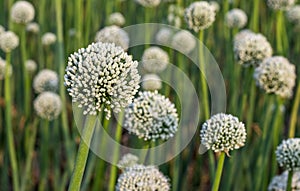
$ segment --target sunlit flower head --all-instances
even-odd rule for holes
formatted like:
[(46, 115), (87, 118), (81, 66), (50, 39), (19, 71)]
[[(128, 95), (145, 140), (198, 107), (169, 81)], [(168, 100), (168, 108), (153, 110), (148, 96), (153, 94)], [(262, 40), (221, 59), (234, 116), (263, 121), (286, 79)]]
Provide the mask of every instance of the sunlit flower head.
[(292, 7), (287, 10), (286, 14), (287, 18), (291, 23), (300, 24), (300, 5), (296, 5)]
[(56, 42), (56, 38), (57, 39), (55, 34), (50, 32), (45, 33), (42, 37), (42, 43), (44, 46), (48, 46), (54, 44)]
[(123, 26), (125, 23), (125, 19), (123, 15), (119, 12), (115, 12), (115, 13), (110, 14), (108, 20), (108, 21), (110, 25)]
[(267, 4), (271, 9), (276, 10), (285, 10), (294, 5), (295, 4), (295, 0), (267, 0)]
[(61, 100), (59, 96), (56, 94), (52, 92), (44, 92), (38, 95), (38, 96), (34, 101), (34, 108), (38, 116), (42, 118), (47, 120), (51, 120), (56, 119), (61, 112), (62, 106)]
[(32, 74), (33, 73), (37, 70), (37, 65), (35, 61), (30, 59), (31, 60), (27, 60), (25, 64), (26, 70), (28, 72)]
[(21, 24), (26, 24), (30, 22), (34, 19), (35, 13), (34, 7), (33, 6), (30, 2), (26, 1), (16, 1), (11, 8), (11, 18), (13, 22)]
[(15, 33), (10, 31), (5, 31), (7, 32), (3, 32), (0, 36), (0, 47), (3, 51), (7, 53), (10, 52), (17, 47), (18, 47), (19, 43), (19, 38)]
[(26, 27), (26, 30), (29, 32), (34, 33), (36, 33), (34, 34), (39, 33), (40, 29), (39, 24), (35, 22), (30, 22), (32, 23), (28, 23)]
[(276, 152), (276, 159), (280, 166), (290, 171), (291, 170), (295, 170), (293, 171), (300, 170), (300, 138), (289, 138), (291, 139), (283, 140), (282, 143), (277, 147)]
[(167, 52), (160, 48), (155, 46), (148, 48), (144, 51), (142, 58), (142, 61), (143, 67), (147, 72), (152, 73), (158, 73), (164, 70), (167, 66), (169, 62), (169, 57), (167, 53)]
[(33, 87), (36, 93), (42, 93), (40, 92), (50, 91), (54, 92), (57, 91), (58, 87), (58, 81), (59, 83), (58, 75), (55, 71), (47, 69), (42, 69), (34, 78), (33, 83)]
[(196, 41), (194, 36), (188, 31), (184, 30), (180, 30), (180, 31), (176, 33), (173, 37), (172, 42), (172, 47), (186, 54), (188, 54), (194, 49), (196, 45)]
[(240, 9), (236, 9), (236, 8), (231, 10), (226, 14), (225, 19), (225, 21), (226, 25), (230, 28), (243, 28), (247, 23), (248, 18), (247, 17), (246, 13), (242, 10)]
[[(288, 171), (284, 171), (281, 175), (276, 176), (272, 178), (271, 182), (268, 187), (268, 191), (286, 191), (288, 176)], [(299, 191), (300, 189), (300, 171), (296, 171), (293, 173), (292, 182), (292, 191)]]
[(171, 29), (167, 28), (163, 28), (161, 29), (156, 33), (155, 37), (155, 41), (160, 44), (163, 45), (170, 45), (170, 44), (172, 37), (173, 33)]
[(162, 84), (161, 80), (159, 76), (155, 74), (145, 74), (142, 79), (142, 88), (147, 91), (161, 90), (160, 89), (162, 88)]

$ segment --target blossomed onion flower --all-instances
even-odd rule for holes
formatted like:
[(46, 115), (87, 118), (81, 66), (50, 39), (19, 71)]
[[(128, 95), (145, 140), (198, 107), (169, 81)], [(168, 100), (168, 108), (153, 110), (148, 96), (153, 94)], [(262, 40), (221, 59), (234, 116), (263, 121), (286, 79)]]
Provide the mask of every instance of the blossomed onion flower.
[(140, 92), (138, 98), (134, 99), (133, 103), (128, 106), (125, 111), (125, 118), (124, 127), (131, 133), (146, 141), (155, 141), (160, 139), (165, 141), (174, 136), (177, 130), (178, 126), (178, 116), (177, 111), (174, 104), (170, 102), (170, 100), (156, 91), (152, 92), (147, 91), (143, 92)]
[(125, 23), (125, 19), (123, 15), (119, 12), (115, 12), (115, 13), (110, 14), (108, 20), (108, 21), (110, 25), (123, 26)]
[(116, 187), (116, 191), (165, 191), (169, 191), (170, 189), (169, 179), (162, 174), (156, 167), (152, 166), (135, 165), (133, 166), (125, 169), (118, 179)]
[(142, 88), (147, 91), (161, 90), (160, 89), (162, 88), (162, 84), (161, 80), (159, 76), (155, 74), (145, 74), (142, 79)]
[[(282, 174), (277, 176), (273, 177), (268, 187), (268, 191), (286, 191), (287, 187), (288, 177), (288, 171), (284, 171)], [(300, 171), (296, 171), (293, 175), (291, 184), (292, 190), (292, 191), (296, 191), (300, 190)]]
[(295, 1), (296, 0), (267, 0), (267, 4), (271, 9), (276, 10), (285, 10), (287, 9), (293, 5), (294, 5)]
[(158, 73), (164, 70), (167, 66), (169, 62), (169, 57), (167, 53), (167, 52), (160, 48), (155, 46), (148, 48), (144, 51), (142, 58), (142, 61), (143, 67), (147, 72), (152, 73)]
[(42, 69), (35, 77), (34, 76), (33, 87), (36, 93), (40, 93), (46, 91), (56, 92), (58, 88), (58, 81), (59, 83), (58, 75), (56, 72), (48, 69)]
[(123, 156), (122, 157), (118, 163), (117, 165), (119, 169), (124, 170), (129, 167), (131, 167), (137, 164), (139, 160), (140, 159), (136, 156), (132, 154), (128, 153)]
[[(6, 61), (4, 60), (0, 57), (0, 80), (3, 80), (5, 77), (6, 70), (7, 64), (6, 66)], [(12, 74), (12, 68), (10, 64), (9, 68), (10, 67), (8, 70), (9, 74), (10, 77)]]
[(14, 3), (11, 9), (11, 18), (13, 22), (21, 24), (26, 24), (30, 22), (34, 19), (35, 13), (34, 7), (33, 6), (30, 2), (26, 1), (18, 1)]
[(19, 38), (14, 32), (10, 31), (7, 31), (3, 32), (0, 36), (0, 47), (3, 51), (7, 53), (10, 52), (17, 47), (18, 47), (19, 43)]
[(225, 19), (225, 21), (226, 25), (230, 28), (243, 28), (247, 23), (248, 18), (247, 17), (246, 13), (242, 10), (240, 9), (236, 9), (236, 8), (231, 10), (226, 14)]
[(133, 60), (131, 56), (126, 53), (122, 48), (111, 43), (105, 43), (100, 42), (91, 44), (86, 48), (82, 48), (69, 56), (65, 77), (65, 85), (69, 94), (72, 98), (72, 102), (78, 103), (78, 106), (82, 108), (84, 115), (88, 115), (85, 124), (83, 128), (82, 137), (85, 140), (80, 142), (77, 159), (69, 187), (69, 191), (78, 190), (80, 187), (88, 155), (89, 145), (92, 138), (98, 113), (104, 111), (106, 114), (106, 118), (109, 119), (111, 114), (110, 108), (116, 112), (120, 112), (120, 110), (130, 104), (138, 90), (140, 77), (137, 70), (138, 62)]
[(189, 31), (185, 30), (181, 30), (178, 32), (173, 36), (171, 44), (173, 45), (171, 46), (177, 50), (181, 51), (186, 54), (189, 54), (196, 46), (196, 42), (195, 38)]

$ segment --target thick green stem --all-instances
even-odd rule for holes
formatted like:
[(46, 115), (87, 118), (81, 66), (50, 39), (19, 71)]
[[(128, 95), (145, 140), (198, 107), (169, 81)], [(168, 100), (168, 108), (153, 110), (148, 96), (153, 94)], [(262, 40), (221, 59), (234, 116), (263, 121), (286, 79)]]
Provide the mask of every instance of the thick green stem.
[(288, 173), (287, 185), (286, 186), (286, 191), (292, 191), (292, 182), (293, 174), (293, 170), (290, 170)]
[(81, 48), (82, 44), (83, 44), (82, 39), (82, 32), (83, 26), (82, 28), (83, 13), (82, 9), (83, 5), (83, 1), (81, 0), (76, 0), (75, 2), (75, 6), (76, 16), (77, 16), (75, 20), (75, 26), (76, 30), (77, 40), (76, 48)]
[(222, 152), (219, 158), (218, 165), (214, 181), (212, 189), (212, 191), (217, 191), (219, 190), (219, 186), (220, 184), (222, 174), (224, 162), (225, 160), (225, 156), (226, 156), (224, 152)]
[(253, 12), (251, 24), (251, 28), (253, 31), (254, 32), (259, 32), (259, 18), (258, 20), (259, 16), (259, 6), (260, 0), (254, 0)]
[(94, 132), (95, 126), (97, 119), (97, 115), (93, 116), (89, 115), (86, 120), (83, 130), (78, 152), (77, 155), (76, 161), (68, 190), (71, 191), (79, 191), (81, 187), (81, 184), (88, 156), (89, 152), (89, 148), (92, 138)]
[(283, 54), (283, 48), (282, 33), (282, 29), (283, 25), (282, 27), (283, 17), (283, 13), (281, 10), (277, 12), (277, 16), (276, 31), (276, 41), (277, 53), (279, 54)]
[[(111, 165), (110, 174), (109, 185), (108, 190), (110, 191), (114, 191), (115, 189), (115, 185), (117, 174), (117, 167), (113, 165)], [(121, 112), (119, 115), (118, 120), (118, 124), (116, 128), (115, 137), (115, 141), (119, 143), (121, 139), (122, 133), (122, 123), (124, 115), (124, 112)], [(115, 147), (113, 150), (113, 160), (114, 164), (116, 164), (119, 157), (119, 152), (120, 152), (118, 147)]]
[(291, 138), (295, 137), (296, 127), (296, 125), (298, 117), (297, 118), (298, 114), (300, 99), (300, 80), (298, 83), (297, 90), (294, 100), (294, 102), (291, 113), (290, 121), (289, 134), (289, 138)]
[(6, 125), (6, 130), (5, 128), (6, 134), (7, 144), (9, 153), (10, 163), (12, 170), (13, 186), (13, 190), (18, 191), (19, 189), (19, 185), (18, 168), (17, 163), (16, 150), (13, 138), (12, 119), (12, 107), (11, 92), (10, 73), (10, 69), (11, 65), (10, 64), (11, 54), (10, 52), (6, 54), (6, 58), (5, 77), (5, 90), (4, 94), (5, 98), (5, 109), (6, 115), (5, 113)]

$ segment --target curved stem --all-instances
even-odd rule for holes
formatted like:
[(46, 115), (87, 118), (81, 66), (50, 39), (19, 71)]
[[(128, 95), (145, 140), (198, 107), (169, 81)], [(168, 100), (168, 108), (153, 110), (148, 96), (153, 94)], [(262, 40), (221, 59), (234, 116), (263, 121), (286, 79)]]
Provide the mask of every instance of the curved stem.
[(222, 152), (219, 158), (218, 165), (215, 178), (214, 181), (212, 189), (212, 191), (218, 191), (219, 189), (219, 187), (221, 179), (223, 168), (224, 163), (225, 159), (225, 154), (226, 153)]
[(286, 191), (292, 191), (292, 182), (293, 174), (293, 170), (289, 170), (291, 171), (288, 171), (288, 178), (286, 187)]

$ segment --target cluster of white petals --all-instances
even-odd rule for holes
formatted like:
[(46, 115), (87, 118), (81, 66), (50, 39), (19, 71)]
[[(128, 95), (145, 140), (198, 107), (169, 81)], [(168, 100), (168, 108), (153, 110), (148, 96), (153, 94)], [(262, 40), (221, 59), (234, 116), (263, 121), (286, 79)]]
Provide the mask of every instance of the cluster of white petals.
[(42, 37), (42, 43), (44, 46), (48, 46), (54, 44), (56, 42), (56, 38), (57, 39), (55, 34), (50, 32), (45, 33)]
[(111, 113), (110, 109), (112, 109), (116, 112), (120, 112), (121, 108), (128, 106), (131, 102), (138, 90), (139, 86), (140, 77), (137, 70), (138, 62), (133, 60), (131, 56), (126, 53), (122, 48), (111, 43), (103, 43), (99, 42), (97, 43), (93, 43), (86, 48), (82, 48), (69, 56), (65, 77), (65, 85), (67, 86), (69, 94), (72, 98), (72, 101), (78, 103), (78, 106), (84, 108), (84, 114), (97, 115), (97, 113), (101, 111), (101, 106), (105, 107), (103, 111), (107, 113), (106, 118), (110, 119)]
[(170, 100), (156, 91), (152, 92), (148, 91), (139, 92), (139, 96), (134, 99), (133, 103), (128, 106), (125, 111), (125, 118), (124, 127), (131, 133), (146, 141), (152, 140), (153, 141), (160, 139), (163, 140), (167, 140), (174, 136), (178, 128), (178, 116), (177, 111), (174, 104)]
[(155, 74), (145, 74), (142, 78), (142, 88), (147, 91), (161, 90), (160, 89), (162, 88), (162, 84), (161, 80), (159, 76)]
[(170, 45), (173, 33), (171, 29), (167, 28), (162, 28), (156, 33), (155, 37), (155, 41), (160, 44), (163, 45), (168, 46), (166, 45)]
[(34, 108), (38, 116), (44, 119), (48, 120), (52, 120), (58, 117), (58, 116), (61, 112), (62, 108), (62, 105), (60, 97), (56, 94), (52, 92), (44, 92), (38, 95), (38, 96), (34, 101)]
[(168, 11), (168, 18), (167, 16), (168, 22), (169, 24), (178, 28), (180, 28), (182, 24), (182, 18), (184, 14), (184, 10), (183, 7), (173, 4), (169, 6)]
[(124, 170), (129, 167), (131, 167), (137, 164), (139, 160), (140, 159), (136, 156), (132, 154), (128, 153), (124, 155), (118, 163), (117, 165), (119, 169)]
[(295, 0), (267, 0), (267, 4), (271, 9), (276, 10), (285, 10), (289, 8), (295, 4)]
[(55, 71), (47, 69), (42, 69), (34, 78), (33, 83), (33, 87), (36, 93), (41, 93), (46, 91), (50, 91), (53, 92), (57, 91), (58, 87), (59, 80), (58, 75)]
[[(288, 171), (284, 171), (282, 174), (277, 176), (273, 177), (271, 182), (268, 187), (268, 191), (286, 191), (288, 176)], [(300, 171), (295, 171), (297, 172), (294, 172), (292, 180), (292, 191), (299, 191), (300, 189)]]
[(28, 60), (27, 60), (25, 64), (26, 70), (28, 72), (32, 74), (33, 73), (37, 70), (37, 65), (35, 61), (30, 59)]
[(294, 170), (292, 171), (300, 170), (300, 138), (289, 138), (291, 139), (283, 140), (282, 143), (277, 147), (276, 152), (276, 157), (277, 161), (281, 167), (283, 167), (287, 170)]
[(115, 25), (111, 25), (113, 26), (109, 26), (105, 27), (96, 33), (95, 40), (97, 42), (109, 43), (113, 43), (117, 46), (119, 46), (123, 48), (125, 50), (127, 50), (129, 46), (129, 38), (128, 34), (124, 30), (119, 27)]
[(180, 31), (176, 33), (173, 37), (172, 42), (172, 47), (179, 51), (183, 52), (185, 54), (189, 54), (196, 46), (196, 42), (195, 38), (189, 31), (185, 30), (180, 30)]
[(3, 32), (0, 36), (0, 47), (3, 51), (7, 53), (12, 51), (14, 49), (19, 45), (19, 38), (14, 32), (10, 31), (7, 31)]
[(184, 16), (189, 28), (194, 30), (196, 32), (200, 32), (198, 31), (203, 30), (211, 26), (215, 19), (216, 14), (214, 6), (205, 1), (198, 1), (193, 3), (187, 8), (186, 8)]
[(35, 13), (34, 7), (33, 6), (30, 2), (26, 1), (16, 1), (11, 8), (11, 18), (13, 22), (21, 24), (26, 24), (30, 22), (34, 19)]
[(293, 94), (293, 89), (295, 85), (296, 74), (295, 71), (295, 66), (292, 64), (285, 58), (281, 56), (276, 56), (268, 58), (267, 58), (256, 68), (254, 73), (254, 77), (258, 86), (263, 89), (268, 93), (273, 93), (280, 96), (281, 97), (286, 98), (290, 98)]
[(300, 24), (300, 5), (296, 5), (292, 7), (287, 10), (286, 14), (287, 18), (291, 23)]
[(31, 22), (32, 23), (28, 23), (26, 26), (26, 30), (29, 32), (34, 33), (34, 34), (39, 33), (40, 29), (39, 24), (35, 22)]
[(115, 13), (110, 14), (108, 20), (108, 21), (110, 25), (123, 26), (125, 23), (125, 19), (123, 15), (119, 12), (115, 12)]
[(235, 8), (235, 9), (230, 10), (226, 15), (225, 17), (225, 21), (226, 25), (230, 28), (242, 28), (247, 24), (248, 18), (246, 14), (243, 10)]
[(117, 181), (116, 190), (117, 191), (169, 191), (170, 189), (169, 179), (162, 174), (156, 167), (152, 166), (135, 165), (133, 166), (125, 169), (125, 170), (120, 176)]
[(167, 66), (169, 62), (169, 57), (167, 52), (160, 48), (155, 46), (148, 48), (144, 51), (144, 52), (142, 56), (142, 63), (143, 67), (147, 72), (152, 73), (158, 73), (164, 70)]
[(233, 116), (229, 114), (220, 113), (213, 116), (204, 123), (200, 132), (201, 144), (207, 148), (207, 149), (211, 149), (215, 152), (224, 152), (229, 155), (229, 151), (236, 149), (238, 149), (244, 145), (246, 141), (246, 130), (244, 124), (240, 122), (238, 118)]

